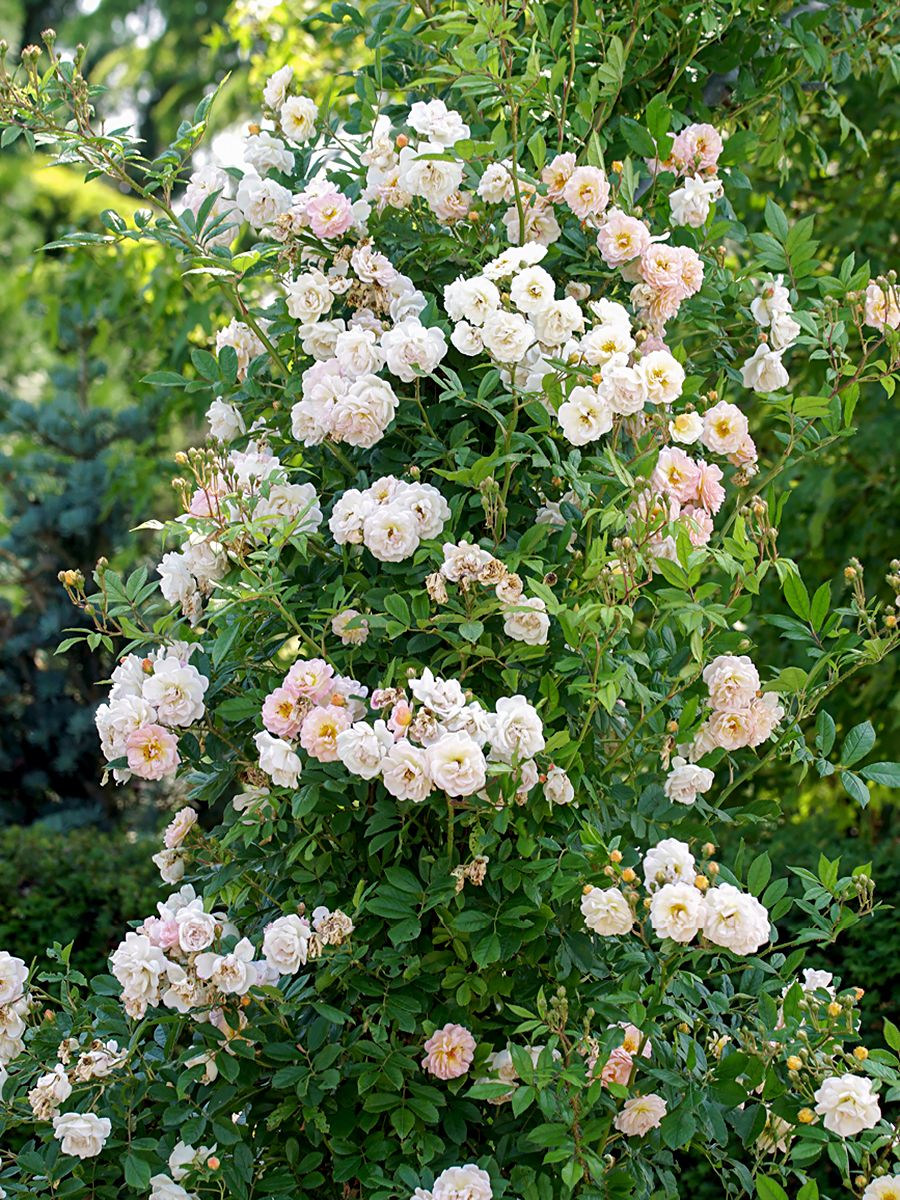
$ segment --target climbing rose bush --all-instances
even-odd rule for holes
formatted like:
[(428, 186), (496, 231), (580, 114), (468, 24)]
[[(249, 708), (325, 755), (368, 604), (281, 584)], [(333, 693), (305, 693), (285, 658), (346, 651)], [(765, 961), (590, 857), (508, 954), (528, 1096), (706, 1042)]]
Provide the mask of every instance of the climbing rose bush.
[[(898, 784), (896, 763), (863, 763), (875, 741), (867, 721), (848, 731), (832, 762), (837, 730), (821, 703), (843, 679), (896, 647), (896, 572), (882, 598), (867, 593), (859, 563), (847, 567), (852, 599), (835, 607), (828, 580), (810, 590), (777, 548), (784, 469), (848, 435), (865, 384), (894, 378), (900, 318), (895, 287), (852, 262), (819, 269), (809, 229), (767, 206), (767, 233), (748, 237), (728, 199), (741, 180), (722, 131), (656, 104), (611, 156), (576, 107), (553, 122), (495, 67), (375, 105), (375, 91), (320, 109), (289, 62), (266, 82), (239, 171), (189, 159), (204, 133), (211, 97), (166, 156), (148, 166), (127, 136), (94, 129), (89, 86), (50, 44), (49, 68), (30, 50), (2, 91), (6, 125), (126, 183), (148, 202), (132, 223), (106, 213), (110, 240), (153, 239), (182, 255), (179, 269), (211, 276), (223, 299), (215, 347), (194, 350), (191, 378), (160, 372), (150, 382), (205, 395), (209, 438), (177, 455), (178, 518), (146, 522), (161, 533), (158, 561), (124, 580), (101, 561), (90, 585), (73, 569), (60, 579), (96, 627), (71, 638), (118, 648), (119, 662), (95, 719), (111, 787), (135, 778), (165, 783), (178, 798), (155, 859), (165, 885), (156, 913), (135, 914), (104, 975), (88, 983), (57, 947), (58, 971), (0, 953), (3, 1185), (7, 1195), (292, 1198), (336, 1193), (368, 1200), (677, 1196), (683, 1156), (708, 1158), (733, 1193), (815, 1200), (819, 1159), (835, 1167), (840, 1195), (890, 1196), (900, 1034), (885, 1021), (886, 1047), (866, 1047), (859, 1034), (865, 983), (805, 964), (877, 905), (869, 869), (828, 861), (773, 880), (767, 855), (718, 857), (717, 830), (759, 822), (778, 810), (754, 778), (775, 757), (840, 778), (861, 804), (870, 783)], [(763, 615), (781, 625), (793, 662), (764, 663), (754, 655), (753, 629)], [(797, 358), (819, 371), (821, 394), (796, 397), (789, 381)], [(793, 616), (764, 611), (773, 580)], [(764, 423), (777, 429), (769, 461), (754, 436)], [(805, 928), (789, 940), (779, 926), (794, 907)]]

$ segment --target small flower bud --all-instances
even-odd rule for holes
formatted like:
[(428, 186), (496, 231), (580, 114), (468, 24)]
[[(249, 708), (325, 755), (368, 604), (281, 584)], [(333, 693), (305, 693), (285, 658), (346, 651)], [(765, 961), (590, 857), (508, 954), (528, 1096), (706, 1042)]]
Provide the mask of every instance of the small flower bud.
[(861, 1045), (854, 1048), (853, 1055), (859, 1062), (865, 1062), (869, 1055), (869, 1050), (864, 1046)]
[(189, 461), (188, 455), (183, 451), (177, 451), (174, 457), (175, 463), (179, 465), (187, 465)]
[(788, 1070), (796, 1072), (800, 1070), (802, 1065), (801, 1059), (797, 1055), (792, 1055), (787, 1058), (786, 1063)]
[(865, 990), (857, 986), (854, 990), (855, 997), (857, 1001), (861, 1000), (865, 994)]
[(702, 847), (702, 852), (705, 857), (710, 857), (716, 852), (716, 848), (714, 844), (707, 842)]
[(622, 861), (623, 855), (619, 850), (612, 850), (609, 855), (610, 861), (614, 863), (618, 863)]
[(681, 1022), (678, 1027), (679, 1031), (686, 1034), (690, 1033), (691, 1026), (686, 1022)]
[(713, 861), (709, 861), (707, 865), (707, 869), (708, 873), (714, 876), (718, 874), (720, 869), (719, 864)]
[(409, 143), (409, 138), (404, 134), (399, 134), (395, 140), (395, 145), (397, 149), (404, 149)]
[(694, 885), (698, 890), (703, 891), (707, 890), (709, 887), (709, 880), (704, 874), (698, 874), (695, 878)]
[(627, 883), (631, 883), (635, 881), (636, 878), (636, 874), (632, 868), (627, 868), (622, 871), (622, 880)]
[(834, 1018), (840, 1015), (843, 1010), (842, 1005), (836, 1001), (832, 1001), (827, 1008), (828, 1015)]
[(210, 1156), (206, 1162), (208, 1168), (213, 1171), (217, 1171), (221, 1164), (217, 1156)]
[(812, 1124), (815, 1120), (815, 1114), (813, 1110), (807, 1107), (805, 1107), (800, 1109), (797, 1115), (798, 1121), (802, 1124)]

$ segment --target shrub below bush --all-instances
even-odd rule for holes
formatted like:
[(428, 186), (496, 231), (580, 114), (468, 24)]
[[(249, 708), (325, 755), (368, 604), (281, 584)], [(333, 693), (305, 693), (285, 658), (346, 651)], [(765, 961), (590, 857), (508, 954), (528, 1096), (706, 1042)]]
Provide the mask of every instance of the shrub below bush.
[(143, 839), (130, 840), (121, 832), (101, 832), (93, 828), (56, 832), (37, 824), (28, 828), (12, 827), (0, 831), (0, 886), (8, 899), (0, 916), (0, 943), (28, 962), (48, 944), (75, 942), (74, 960), (87, 977), (107, 971), (106, 955), (121, 938), (121, 928), (143, 912), (152, 910), (160, 896), (158, 876)]

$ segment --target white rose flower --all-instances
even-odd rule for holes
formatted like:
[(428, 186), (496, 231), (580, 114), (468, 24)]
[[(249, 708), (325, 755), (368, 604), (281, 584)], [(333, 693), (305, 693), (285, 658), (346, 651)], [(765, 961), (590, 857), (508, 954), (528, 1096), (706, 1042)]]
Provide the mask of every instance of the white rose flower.
[(364, 523), (367, 517), (375, 511), (376, 505), (370, 495), (355, 488), (346, 490), (335, 503), (328, 524), (336, 544), (362, 544)]
[(260, 755), (259, 762), (260, 769), (268, 775), (277, 786), (296, 787), (302, 767), (301, 760), (286, 742), (265, 732), (260, 732), (255, 735), (254, 740)]
[(170, 604), (183, 606), (190, 601), (197, 591), (197, 582), (189, 570), (184, 554), (177, 552), (169, 552), (164, 555), (157, 568), (161, 580), (160, 590), (165, 600)]
[(399, 562), (411, 557), (419, 546), (420, 539), (416, 517), (401, 501), (377, 507), (364, 521), (363, 530), (364, 543), (374, 557), (384, 562)]
[(400, 740), (390, 747), (381, 762), (381, 777), (387, 791), (397, 799), (421, 803), (427, 798), (432, 789), (432, 779), (429, 771), (427, 751), (404, 740)]
[(481, 353), (484, 347), (481, 330), (465, 321), (461, 321), (454, 328), (450, 336), (451, 343), (462, 353), (468, 356), (475, 356)]
[(278, 918), (266, 926), (263, 937), (263, 953), (267, 965), (280, 975), (296, 973), (307, 962), (309, 942), (312, 935), (312, 930), (308, 919), (294, 914), (288, 914)]
[(900, 1200), (900, 1175), (895, 1175), (875, 1178), (869, 1182), (862, 1194), (861, 1200)]
[(183, 854), (177, 848), (163, 849), (163, 850), (152, 856), (151, 860), (158, 868), (162, 881), (174, 886), (184, 878), (185, 866)]
[(406, 123), (418, 133), (424, 137), (443, 146), (452, 146), (458, 141), (468, 138), (471, 132), (458, 113), (447, 108), (446, 104), (439, 98), (427, 102), (417, 101), (411, 106)]
[(267, 107), (274, 111), (279, 111), (285, 102), (293, 79), (293, 70), (291, 66), (285, 65), (270, 76), (263, 90), (263, 100)]
[(379, 775), (383, 758), (394, 742), (393, 736), (383, 720), (377, 720), (373, 727), (363, 721), (354, 723), (351, 727), (338, 733), (336, 741), (337, 757), (350, 773), (365, 779), (371, 779)]
[(643, 861), (644, 884), (648, 891), (663, 883), (692, 882), (695, 876), (695, 861), (687, 844), (672, 837), (662, 840), (645, 854)]
[(158, 723), (170, 726), (187, 726), (202, 718), (205, 708), (203, 698), (210, 681), (190, 664), (183, 664), (176, 656), (156, 660), (152, 674), (146, 678), (143, 688), (143, 699), (156, 708)]
[(314, 322), (332, 307), (333, 295), (326, 276), (318, 269), (301, 274), (295, 279), (286, 283), (286, 304), (289, 315), (305, 324)]
[(101, 1118), (92, 1113), (83, 1113), (71, 1112), (64, 1114), (57, 1114), (53, 1119), (54, 1136), (61, 1144), (61, 1150), (65, 1154), (84, 1159), (99, 1155), (111, 1132), (111, 1121), (107, 1118)]
[(437, 141), (431, 142), (426, 141), (419, 144), (417, 148), (406, 146), (400, 151), (398, 169), (398, 185), (412, 196), (421, 196), (434, 206), (459, 189), (463, 178), (463, 164), (447, 157), (447, 149)]
[(789, 375), (782, 362), (781, 351), (774, 350), (762, 342), (751, 357), (745, 361), (741, 369), (743, 385), (763, 395), (787, 387), (789, 383)]
[(287, 139), (297, 144), (305, 143), (314, 137), (318, 110), (317, 106), (313, 100), (305, 96), (287, 97), (280, 109), (280, 124), (282, 131)]
[(754, 953), (769, 940), (769, 918), (767, 910), (755, 897), (727, 883), (723, 883), (706, 893), (703, 931), (708, 940), (741, 955)]
[(773, 316), (770, 324), (769, 343), (772, 349), (780, 353), (789, 348), (796, 340), (801, 332), (801, 325), (788, 313), (781, 313)]
[(663, 350), (655, 350), (641, 357), (636, 367), (644, 382), (649, 402), (660, 405), (669, 405), (680, 396), (685, 378), (684, 368), (671, 354)]
[(244, 139), (243, 159), (262, 176), (270, 170), (276, 170), (289, 175), (294, 169), (294, 154), (285, 147), (283, 143), (266, 130), (260, 130), (256, 133), (249, 135)]
[(729, 455), (737, 452), (749, 432), (749, 425), (746, 415), (736, 406), (724, 401), (720, 401), (704, 414), (702, 442), (705, 447), (714, 453), (722, 455)]
[(467, 1164), (446, 1169), (436, 1179), (431, 1193), (434, 1200), (492, 1200), (492, 1189), (489, 1175), (474, 1164)]
[(549, 636), (550, 621), (546, 611), (546, 603), (540, 597), (526, 597), (522, 596), (512, 604), (504, 606), (504, 633), (512, 639), (531, 645), (545, 645)]
[(477, 190), (478, 195), (489, 204), (508, 203), (514, 199), (514, 185), (510, 169), (505, 163), (491, 163), (486, 168), (479, 182)]
[(531, 759), (544, 748), (543, 725), (537, 710), (521, 695), (498, 699), (495, 708), (495, 718), (491, 724), (490, 739), (493, 756), (509, 763), (515, 759)]
[(448, 504), (437, 488), (430, 485), (417, 482), (410, 485), (404, 493), (403, 501), (415, 517), (420, 538), (431, 539), (439, 536), (446, 521), (450, 518), (451, 512)]
[(568, 805), (574, 800), (575, 790), (565, 770), (554, 765), (546, 773), (546, 777), (543, 787), (544, 796), (551, 804)]
[[(102, 752), (108, 762), (125, 757), (127, 749), (126, 742), (129, 734), (142, 726), (156, 723), (156, 711), (143, 697), (124, 695), (108, 704), (100, 704), (95, 715), (95, 722), (100, 738)], [(142, 680), (148, 678), (142, 673)]]
[(207, 949), (215, 939), (216, 931), (216, 919), (212, 914), (203, 911), (203, 900), (199, 898), (179, 910), (175, 916), (175, 922), (177, 926), (179, 946), (186, 954), (195, 953)]
[(665, 795), (671, 801), (687, 805), (693, 804), (698, 794), (704, 794), (712, 787), (714, 780), (714, 771), (690, 763), (683, 757), (676, 756), (672, 759), (671, 768), (664, 786)]
[[(300, 325), (297, 330), (297, 335), (300, 339), (303, 352), (321, 362), (331, 360), (334, 354), (338, 336), (347, 329), (347, 324), (342, 318), (325, 320), (317, 319)], [(335, 362), (331, 368), (337, 377), (343, 378), (339, 365)], [(307, 398), (307, 391), (304, 386), (304, 398)], [(302, 374), (305, 381), (307, 372)], [(330, 288), (333, 294), (334, 289)]]
[(533, 265), (543, 260), (547, 253), (547, 247), (537, 241), (529, 240), (519, 246), (510, 247), (488, 263), (483, 270), (483, 274), (491, 280), (503, 279), (514, 274), (518, 271), (527, 266)]
[(380, 440), (395, 414), (399, 401), (389, 383), (375, 375), (364, 375), (354, 381), (345, 394), (336, 403), (331, 415), (332, 432), (338, 439), (358, 447), (370, 448)]
[(500, 309), (500, 293), (495, 284), (482, 274), (469, 279), (460, 277), (444, 288), (444, 306), (448, 316), (455, 322), (464, 321), (476, 326), (481, 326), (488, 315)]
[(685, 225), (697, 228), (704, 224), (708, 216), (712, 203), (721, 197), (723, 191), (721, 182), (717, 178), (706, 180), (699, 176), (688, 176), (684, 181), (681, 187), (673, 191), (669, 198), (673, 225)]
[(371, 330), (355, 327), (339, 333), (335, 339), (334, 354), (345, 376), (355, 379), (366, 374), (377, 374), (385, 362), (384, 353), (378, 344), (377, 334)]
[(608, 400), (600, 394), (596, 388), (580, 385), (576, 385), (557, 411), (557, 419), (565, 437), (572, 445), (581, 446), (597, 439), (612, 428), (612, 410)]
[(590, 310), (597, 318), (602, 325), (615, 324), (622, 324), (630, 333), (631, 327), (631, 318), (626, 308), (621, 304), (604, 297), (590, 302), (588, 306)]
[(202, 1146), (197, 1148), (180, 1141), (175, 1145), (167, 1160), (172, 1179), (178, 1181), (184, 1178), (190, 1168), (196, 1168), (205, 1165), (206, 1161), (215, 1151), (215, 1147)]
[(486, 316), (482, 329), (482, 337), (485, 349), (499, 362), (508, 363), (516, 363), (520, 362), (529, 346), (535, 341), (536, 335), (532, 324), (519, 314), (507, 312), (503, 310), (496, 310)]
[(284, 520), (291, 522), (294, 532), (305, 533), (315, 532), (321, 524), (323, 517), (314, 485), (310, 483), (303, 484), (273, 484), (267, 495), (259, 498), (253, 512), (254, 521), (273, 523)]
[(703, 417), (696, 411), (680, 413), (669, 422), (669, 432), (673, 441), (685, 445), (695, 444), (702, 437), (704, 426)]
[(655, 933), (661, 938), (667, 938), (680, 943), (688, 943), (698, 934), (704, 922), (705, 910), (702, 893), (690, 883), (667, 883), (653, 892), (650, 909), (650, 921)]
[(452, 797), (467, 796), (481, 790), (486, 783), (486, 766), (482, 749), (467, 733), (449, 733), (442, 736), (427, 749), (427, 762), (429, 774), (435, 785)]
[(206, 414), (206, 419), (209, 425), (211, 437), (215, 440), (225, 443), (229, 442), (246, 431), (245, 422), (236, 406), (217, 398), (210, 406)]
[(435, 676), (429, 668), (425, 668), (420, 676), (411, 678), (408, 683), (414, 698), (431, 711), (440, 721), (450, 722), (461, 715), (466, 707), (465, 693), (456, 679), (446, 680)]
[(207, 980), (220, 991), (227, 995), (245, 995), (258, 981), (257, 969), (253, 961), (254, 949), (248, 939), (242, 938), (236, 945), (233, 951), (225, 955), (217, 955), (209, 952), (200, 954), (194, 962), (198, 979)]
[(199, 1200), (195, 1193), (189, 1193), (181, 1184), (174, 1181), (171, 1177), (164, 1174), (157, 1174), (150, 1178), (150, 1193), (149, 1200)]
[(290, 191), (274, 180), (261, 178), (255, 175), (245, 175), (238, 186), (236, 196), (236, 204), (243, 218), (256, 230), (261, 230), (272, 225), (279, 216), (289, 210), (293, 199)]
[(579, 349), (588, 363), (601, 367), (617, 356), (625, 356), (625, 360), (617, 359), (618, 365), (627, 365), (627, 357), (635, 348), (636, 343), (631, 335), (629, 327), (619, 320), (615, 320), (594, 327), (580, 338)]
[(584, 328), (584, 316), (578, 302), (569, 295), (562, 299), (550, 301), (548, 305), (532, 314), (531, 319), (539, 342), (546, 347), (553, 348), (560, 346)]
[(388, 370), (404, 382), (412, 382), (421, 375), (430, 375), (447, 353), (446, 339), (440, 328), (423, 326), (417, 317), (409, 317), (381, 335), (381, 344)]
[(751, 302), (750, 309), (755, 321), (761, 326), (766, 327), (770, 325), (774, 317), (785, 314), (789, 314), (792, 310), (788, 289), (783, 284), (783, 276), (779, 275), (770, 283), (765, 286), (761, 294)]
[(607, 402), (613, 413), (629, 416), (638, 413), (643, 409), (648, 397), (644, 378), (639, 371), (623, 362), (621, 356), (617, 355), (606, 362), (601, 369), (601, 383), (598, 390), (601, 397)]
[(134, 1008), (142, 1011), (141, 1007), (158, 1004), (160, 979), (164, 977), (168, 964), (161, 950), (152, 944), (145, 935), (130, 931), (110, 957), (111, 972), (123, 988), (123, 1000), (134, 1002)]
[(825, 1129), (842, 1137), (850, 1137), (875, 1126), (881, 1118), (881, 1110), (870, 1079), (849, 1074), (826, 1079), (814, 1095), (816, 1102), (815, 1111), (824, 1118), (823, 1123)]
[(510, 300), (519, 311), (527, 315), (539, 313), (545, 310), (555, 301), (555, 284), (551, 275), (542, 267), (535, 265), (524, 269), (515, 276), (510, 285)]
[(633, 916), (630, 906), (622, 893), (616, 888), (585, 887), (580, 906), (587, 928), (601, 936), (615, 936), (629, 933), (633, 926)]

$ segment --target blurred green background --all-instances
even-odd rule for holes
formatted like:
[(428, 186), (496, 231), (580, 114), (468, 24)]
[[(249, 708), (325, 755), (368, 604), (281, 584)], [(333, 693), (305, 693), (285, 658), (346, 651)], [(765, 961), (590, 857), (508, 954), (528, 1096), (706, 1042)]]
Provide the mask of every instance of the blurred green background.
[[(155, 369), (182, 370), (193, 347), (207, 345), (214, 303), (199, 282), (188, 290), (156, 249), (92, 247), (73, 254), (39, 248), (72, 228), (95, 227), (104, 207), (129, 212), (131, 200), (98, 180), (84, 187), (78, 175), (11, 147), (0, 156), (0, 255), (5, 267), (0, 297), (0, 888), (8, 901), (0, 918), (0, 946), (29, 959), (51, 942), (76, 942), (78, 965), (88, 973), (102, 970), (105, 955), (128, 921), (152, 911), (162, 892), (150, 861), (171, 798), (148, 786), (104, 787), (92, 713), (113, 664), (97, 656), (54, 656), (53, 649), (76, 617), (56, 579), (61, 568), (89, 571), (101, 554), (123, 568), (154, 562), (152, 535), (127, 532), (143, 520), (172, 512), (171, 455), (202, 435), (201, 416), (181, 390), (148, 388), (139, 381)], [(852, 250), (878, 273), (897, 264), (896, 215), (900, 208), (900, 105), (897, 58), (878, 23), (846, 26), (843, 6), (823, 5), (843, 41), (828, 42), (813, 5), (808, 30), (828, 46), (829, 71), (804, 41), (807, 26), (784, 15), (794, 7), (773, 2), (747, 5), (749, 31), (735, 22), (707, 54), (716, 71), (701, 72), (684, 104), (691, 115), (748, 130), (745, 172), (750, 185), (733, 199), (740, 218), (758, 228), (767, 195), (796, 217), (814, 214), (823, 258), (833, 266)], [(255, 98), (268, 71), (290, 60), (315, 92), (334, 71), (349, 72), (364, 52), (353, 9), (337, 4), (330, 25), (315, 21), (315, 4), (211, 0), (69, 0), (31, 4), (0, 0), (0, 32), (14, 48), (38, 41), (47, 25), (56, 28), (61, 49), (85, 42), (92, 71), (109, 89), (101, 104), (109, 120), (135, 124), (151, 155), (164, 145), (214, 81), (232, 72), (216, 111), (214, 147), (233, 156), (242, 124), (257, 117)], [(876, 588), (899, 550), (894, 531), (898, 494), (895, 400), (874, 388), (860, 398), (857, 437), (820, 455), (783, 484), (791, 491), (779, 548), (799, 561), (810, 590), (828, 580), (839, 598), (847, 559), (858, 556)], [(789, 865), (813, 866), (821, 850), (852, 865), (872, 859), (880, 895), (890, 900), (900, 892), (897, 814), (888, 792), (876, 789), (863, 812), (829, 779), (805, 778), (777, 763), (752, 783), (753, 792), (780, 800), (782, 821), (754, 835), (782, 872)], [(894, 1003), (900, 955), (900, 925), (886, 912), (840, 943), (826, 966), (869, 986), (868, 1018), (872, 1023)], [(897, 757), (900, 710), (895, 663), (888, 659), (877, 671), (852, 682), (828, 707), (841, 732), (854, 725), (857, 711), (877, 712), (878, 758)], [(753, 628), (759, 662), (777, 668), (793, 660), (778, 628)], [(771, 429), (753, 427), (764, 453), (774, 445)], [(635, 104), (655, 93), (653, 76), (629, 100)], [(771, 43), (753, 33), (764, 17), (773, 32)], [(791, 369), (797, 392), (806, 391), (797, 359)], [(397, 48), (412, 59), (420, 49)], [(673, 64), (660, 62), (659, 79)]]

